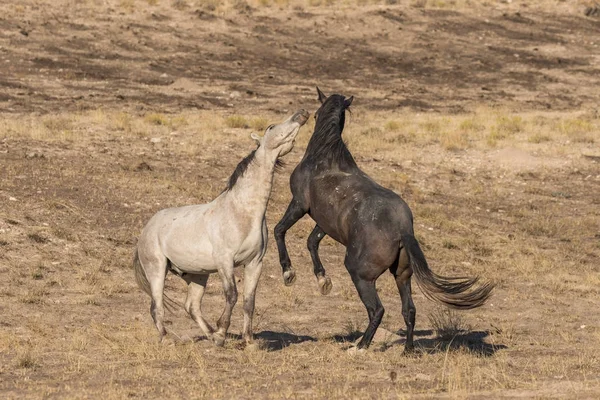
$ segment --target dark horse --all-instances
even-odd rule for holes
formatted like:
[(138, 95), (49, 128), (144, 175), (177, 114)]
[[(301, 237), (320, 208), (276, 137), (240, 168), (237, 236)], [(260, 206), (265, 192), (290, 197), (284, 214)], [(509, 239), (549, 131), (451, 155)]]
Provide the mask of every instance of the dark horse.
[(368, 348), (383, 316), (384, 310), (376, 290), (376, 281), (387, 269), (393, 274), (401, 297), (403, 315), (407, 328), (405, 351), (413, 350), (413, 335), (416, 312), (411, 296), (411, 275), (415, 274), (417, 282), (427, 297), (457, 309), (470, 309), (484, 305), (494, 285), (488, 282), (476, 288), (477, 278), (439, 276), (430, 270), (413, 232), (413, 216), (408, 206), (396, 193), (379, 185), (359, 168), (341, 137), (345, 121), (345, 112), (352, 103), (353, 97), (347, 98), (337, 93), (327, 97), (317, 88), (319, 100), (322, 104), (315, 114), (316, 126), (302, 160), (291, 175), (290, 184), (293, 197), (283, 217), (274, 229), (285, 285), (291, 285), (296, 279), (285, 244), (286, 231), (308, 212), (317, 224), (308, 238), (308, 246), (322, 295), (331, 291), (331, 283), (319, 258), (318, 249), (320, 242), (326, 234), (346, 246), (345, 265), (368, 312), (369, 324), (357, 348)]

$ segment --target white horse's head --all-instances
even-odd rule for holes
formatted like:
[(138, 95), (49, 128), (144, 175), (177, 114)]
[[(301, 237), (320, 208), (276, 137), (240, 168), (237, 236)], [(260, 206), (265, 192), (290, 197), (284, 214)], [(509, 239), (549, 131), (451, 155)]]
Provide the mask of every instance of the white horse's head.
[(286, 120), (279, 124), (270, 125), (266, 130), (263, 136), (261, 137), (253, 133), (252, 138), (257, 141), (259, 145), (264, 147), (268, 151), (276, 152), (277, 156), (282, 156), (288, 153), (292, 150), (297, 135), (301, 126), (305, 124), (309, 117), (309, 113), (303, 109), (299, 110)]

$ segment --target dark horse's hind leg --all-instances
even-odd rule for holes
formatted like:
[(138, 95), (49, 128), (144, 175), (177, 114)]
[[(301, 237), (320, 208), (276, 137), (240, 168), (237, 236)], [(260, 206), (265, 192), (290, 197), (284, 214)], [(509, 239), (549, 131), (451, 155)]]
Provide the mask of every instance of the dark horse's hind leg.
[(416, 315), (416, 309), (412, 300), (411, 291), (411, 284), (410, 277), (402, 282), (400, 277), (396, 277), (396, 281), (400, 294), (402, 302), (402, 313), (407, 329), (407, 333), (405, 347), (405, 352), (412, 352), (414, 349), (413, 336), (414, 338), (414, 330)]
[(280, 221), (275, 227), (274, 232), (279, 254), (280, 262), (282, 269), (284, 282), (286, 286), (292, 285), (296, 279), (294, 270), (293, 270), (285, 242), (285, 235), (288, 229), (289, 229), (308, 212), (304, 209), (296, 199), (292, 199), (284, 215)]
[(378, 327), (380, 324), (384, 314), (384, 308), (377, 293), (375, 282), (379, 275), (375, 275), (374, 279), (369, 280), (362, 277), (359, 271), (365, 267), (360, 265), (356, 260), (346, 256), (345, 265), (350, 274), (361, 299), (367, 310), (369, 319), (369, 323), (361, 340), (357, 346), (359, 349), (368, 348)]
[(407, 329), (405, 348), (405, 352), (412, 352), (414, 349), (414, 345), (413, 341), (414, 337), (414, 331), (416, 315), (416, 310), (412, 298), (411, 282), (412, 270), (409, 266), (408, 258), (405, 250), (401, 250), (399, 257), (398, 265), (391, 269), (390, 270), (394, 276), (400, 294), (402, 305), (402, 313)]
[(307, 242), (307, 246), (312, 259), (314, 269), (314, 273), (318, 281), (320, 291), (322, 295), (326, 295), (330, 293), (332, 286), (331, 279), (326, 274), (326, 272), (320, 259), (318, 252), (320, 241), (325, 237), (325, 233), (318, 224), (315, 227), (309, 236)]

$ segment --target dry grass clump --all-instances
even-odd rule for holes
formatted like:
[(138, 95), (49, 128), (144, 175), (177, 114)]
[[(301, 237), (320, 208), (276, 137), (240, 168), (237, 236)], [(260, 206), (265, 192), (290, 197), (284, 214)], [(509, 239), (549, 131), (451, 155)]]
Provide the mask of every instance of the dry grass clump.
[(600, 119), (593, 115), (582, 115), (571, 113), (539, 113), (516, 114), (500, 109), (479, 108), (469, 116), (459, 115), (443, 115), (428, 113), (396, 113), (384, 117), (376, 112), (366, 116), (355, 113), (346, 126), (344, 137), (351, 148), (359, 148), (368, 151), (376, 151), (391, 155), (407, 145), (415, 145), (421, 147), (436, 145), (445, 151), (458, 152), (473, 148), (484, 150), (499, 147), (519, 147), (536, 146), (549, 149), (546, 151), (570, 153), (571, 149), (565, 140), (586, 145), (594, 145), (594, 133), (600, 130)]
[(518, 116), (509, 116), (501, 115), (496, 118), (495, 124), (491, 127), (488, 135), (487, 136), (487, 141), (490, 146), (495, 146), (497, 142), (508, 138), (524, 130), (522, 117)]
[(24, 351), (17, 355), (17, 360), (16, 367), (23, 369), (36, 369), (39, 365), (38, 361), (36, 357), (30, 349), (26, 349), (28, 350)]
[(250, 127), (250, 125), (248, 121), (244, 116), (237, 115), (234, 115), (227, 117), (225, 121), (226, 126), (230, 128), (241, 128), (245, 129)]
[(466, 322), (461, 314), (448, 308), (438, 308), (427, 315), (431, 326), (438, 338), (444, 341), (451, 341), (459, 335), (469, 331), (472, 328)]
[(547, 134), (537, 132), (533, 134), (528, 138), (528, 142), (536, 144), (552, 141), (552, 137)]
[(600, 126), (596, 125), (591, 121), (578, 118), (573, 119), (564, 119), (557, 123), (557, 128), (560, 133), (566, 136), (571, 140), (575, 142), (588, 143), (595, 143), (593, 132), (598, 132)]
[(398, 121), (394, 120), (388, 120), (384, 125), (384, 129), (387, 131), (395, 131), (393, 132), (400, 130), (401, 126), (401, 125)]
[(250, 120), (249, 123), (250, 128), (251, 128), (256, 131), (262, 132), (266, 130), (266, 129), (270, 124), (269, 120), (267, 118), (263, 117), (255, 117)]
[(460, 131), (468, 133), (478, 133), (483, 131), (487, 128), (482, 122), (477, 119), (479, 118), (472, 117), (468, 117), (460, 122), (458, 127)]

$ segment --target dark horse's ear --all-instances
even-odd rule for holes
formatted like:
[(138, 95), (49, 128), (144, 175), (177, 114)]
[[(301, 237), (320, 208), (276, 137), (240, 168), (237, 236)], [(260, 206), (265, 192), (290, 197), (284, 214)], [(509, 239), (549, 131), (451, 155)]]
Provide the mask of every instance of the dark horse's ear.
[(344, 100), (344, 107), (346, 108), (350, 107), (351, 103), (352, 105), (353, 100), (353, 96), (351, 96), (351, 97)]
[(323, 104), (327, 98), (327, 96), (317, 87), (316, 87), (318, 95), (318, 98), (321, 104)]

